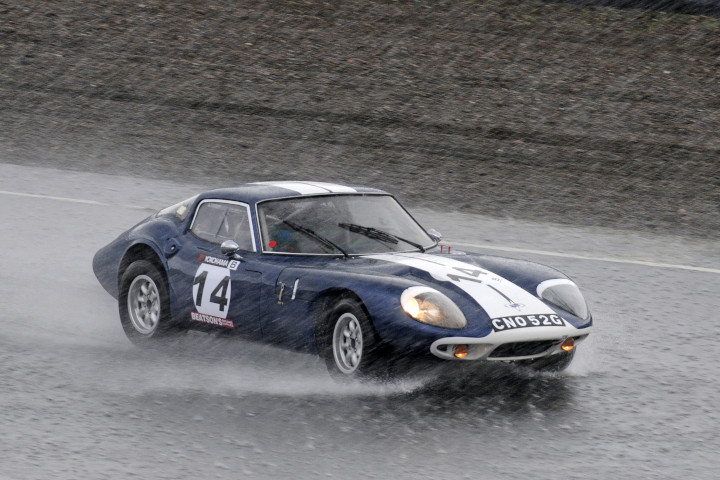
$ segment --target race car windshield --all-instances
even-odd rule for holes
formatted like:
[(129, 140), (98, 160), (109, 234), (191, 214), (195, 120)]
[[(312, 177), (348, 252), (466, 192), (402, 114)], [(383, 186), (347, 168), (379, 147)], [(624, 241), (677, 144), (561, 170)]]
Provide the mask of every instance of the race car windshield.
[(427, 234), (393, 197), (386, 195), (331, 195), (327, 196), (293, 198), (263, 202), (258, 205), (258, 214), (264, 252), (299, 254), (354, 255), (422, 250), (435, 244)]

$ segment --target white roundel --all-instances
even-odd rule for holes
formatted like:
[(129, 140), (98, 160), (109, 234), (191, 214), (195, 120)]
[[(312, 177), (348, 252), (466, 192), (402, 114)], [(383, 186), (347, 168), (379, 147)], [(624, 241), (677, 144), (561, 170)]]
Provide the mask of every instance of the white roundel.
[(199, 266), (193, 282), (193, 298), (197, 312), (200, 313), (224, 319), (227, 318), (230, 305), (231, 291), (231, 287), (230, 270), (219, 266), (209, 265), (204, 263)]

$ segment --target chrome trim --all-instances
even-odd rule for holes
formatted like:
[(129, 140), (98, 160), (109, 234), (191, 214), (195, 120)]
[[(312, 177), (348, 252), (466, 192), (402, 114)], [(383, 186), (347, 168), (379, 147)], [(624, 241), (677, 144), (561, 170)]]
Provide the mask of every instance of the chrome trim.
[(300, 279), (298, 279), (300, 278), (296, 279), (294, 284), (292, 293), (291, 300), (295, 300), (296, 299), (296, 295)]
[(286, 286), (284, 282), (281, 282), (280, 285), (280, 289), (278, 297), (278, 304), (280, 305), (284, 305), (283, 298), (283, 296), (285, 289)]
[(435, 243), (436, 246), (442, 239), (442, 234), (435, 229), (431, 228), (426, 231), (426, 232)]
[(221, 253), (226, 256), (231, 256), (241, 249), (240, 248), (236, 241), (232, 240), (224, 240), (221, 245)]

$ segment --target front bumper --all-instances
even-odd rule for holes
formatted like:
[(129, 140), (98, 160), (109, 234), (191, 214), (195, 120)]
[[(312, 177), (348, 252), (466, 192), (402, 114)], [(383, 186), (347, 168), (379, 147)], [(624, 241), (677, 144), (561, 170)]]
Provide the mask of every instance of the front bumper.
[[(507, 332), (495, 332), (485, 337), (480, 338), (466, 337), (447, 337), (436, 340), (430, 345), (430, 351), (434, 356), (446, 360), (469, 361), (485, 360), (492, 361), (500, 361), (523, 360), (546, 357), (562, 351), (561, 345), (567, 338), (573, 338), (576, 346), (584, 340), (590, 332), (591, 328), (578, 329), (572, 328), (562, 328), (562, 331), (545, 329), (541, 331)], [(467, 353), (462, 359), (455, 355), (456, 350), (461, 344), (467, 348)]]

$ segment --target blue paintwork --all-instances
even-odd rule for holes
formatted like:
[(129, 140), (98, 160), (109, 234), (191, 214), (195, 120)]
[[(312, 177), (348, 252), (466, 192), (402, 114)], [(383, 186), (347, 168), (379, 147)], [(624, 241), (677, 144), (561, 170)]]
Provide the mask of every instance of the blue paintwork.
[[(241, 266), (232, 276), (231, 317), (235, 324), (235, 331), (253, 338), (300, 350), (316, 351), (315, 338), (316, 322), (322, 319), (324, 300), (348, 291), (360, 300), (366, 309), (380, 338), (390, 346), (408, 353), (427, 354), (429, 345), (435, 340), (450, 336), (483, 337), (492, 332), (488, 316), (471, 297), (452, 282), (439, 282), (423, 271), (404, 265), (380, 261), (370, 257), (312, 256), (243, 252)], [(118, 281), (134, 249), (145, 248), (163, 268), (169, 280), (172, 314), (175, 319), (195, 328), (209, 328), (205, 325), (190, 321), (189, 312), (193, 308), (192, 283), (198, 265), (196, 258), (199, 252), (223, 259), (218, 245), (202, 241), (188, 232), (193, 214), (181, 221), (172, 215), (153, 215), (122, 234), (115, 240), (97, 252), (93, 261), (93, 271), (102, 285), (113, 297), (118, 298)], [(419, 284), (427, 284), (442, 292), (459, 306), (468, 320), (468, 326), (461, 330), (442, 329), (415, 321), (401, 309), (400, 296), (404, 289)], [(566, 278), (563, 274), (549, 267), (520, 260), (476, 254), (452, 255), (453, 259), (491, 270), (535, 295), (536, 285), (547, 279)], [(203, 199), (224, 199), (247, 203), (250, 207), (253, 222), (257, 226), (255, 205), (263, 200), (301, 195), (281, 187), (252, 184), (240, 187), (215, 190), (199, 195), (191, 207), (191, 213)], [(583, 320), (552, 307), (576, 328), (590, 327), (592, 320)], [(354, 187), (362, 194), (387, 194), (377, 189)], [(295, 301), (291, 299), (294, 283), (300, 279)], [(442, 255), (437, 247), (427, 251), (426, 255)], [(285, 284), (283, 296), (279, 299), (281, 284)], [(255, 248), (260, 252), (259, 238)]]

